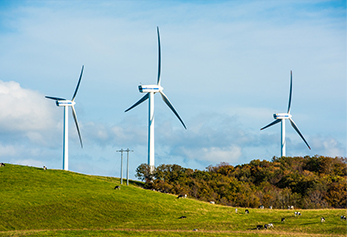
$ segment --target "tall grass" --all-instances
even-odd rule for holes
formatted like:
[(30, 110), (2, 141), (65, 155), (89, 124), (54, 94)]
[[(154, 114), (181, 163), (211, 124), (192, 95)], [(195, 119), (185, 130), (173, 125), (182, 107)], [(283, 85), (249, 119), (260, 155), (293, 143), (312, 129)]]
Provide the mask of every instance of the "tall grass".
[[(0, 236), (122, 236), (230, 236), (230, 232), (234, 236), (286, 236), (293, 235), (300, 236), (304, 235), (311, 236), (346, 236), (346, 222), (340, 219), (340, 215), (346, 215), (346, 209), (301, 210), (302, 216), (294, 217), (294, 210), (249, 209), (250, 214), (244, 214), (245, 208), (238, 208), (238, 214), (234, 213), (236, 208), (209, 204), (191, 199), (179, 199), (175, 196), (142, 189), (140, 183), (132, 181), (130, 186), (123, 185), (119, 191), (113, 188), (119, 184), (119, 179), (107, 177), (84, 175), (67, 171), (57, 170), (45, 170), (38, 168), (6, 164), (5, 168), (0, 166)], [(266, 230), (255, 230), (256, 225), (273, 223), (275, 228)], [(327, 220), (322, 224), (320, 220), (321, 215)], [(286, 218), (285, 223), (281, 223), (282, 216)], [(182, 215), (188, 218), (179, 219)]]

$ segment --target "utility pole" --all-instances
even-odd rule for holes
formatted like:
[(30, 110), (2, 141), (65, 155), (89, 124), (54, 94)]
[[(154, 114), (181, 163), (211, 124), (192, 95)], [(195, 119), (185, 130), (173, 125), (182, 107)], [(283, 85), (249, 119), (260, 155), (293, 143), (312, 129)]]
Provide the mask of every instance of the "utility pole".
[(117, 152), (121, 152), (121, 184), (123, 184), (123, 152), (124, 152), (126, 151), (122, 149), (120, 150), (115, 151)]
[(127, 187), (129, 184), (129, 152), (133, 152), (133, 150), (130, 150), (128, 147), (126, 151), (125, 149), (124, 152), (127, 152)]

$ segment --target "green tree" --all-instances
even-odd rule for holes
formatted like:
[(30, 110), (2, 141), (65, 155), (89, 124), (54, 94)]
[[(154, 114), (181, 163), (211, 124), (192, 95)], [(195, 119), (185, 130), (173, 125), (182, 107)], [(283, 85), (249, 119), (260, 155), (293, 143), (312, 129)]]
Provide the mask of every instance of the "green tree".
[(155, 168), (152, 172), (151, 170), (151, 167), (147, 164), (144, 163), (137, 167), (135, 177), (143, 181), (145, 181), (145, 188), (151, 188), (152, 186), (151, 184), (154, 178)]

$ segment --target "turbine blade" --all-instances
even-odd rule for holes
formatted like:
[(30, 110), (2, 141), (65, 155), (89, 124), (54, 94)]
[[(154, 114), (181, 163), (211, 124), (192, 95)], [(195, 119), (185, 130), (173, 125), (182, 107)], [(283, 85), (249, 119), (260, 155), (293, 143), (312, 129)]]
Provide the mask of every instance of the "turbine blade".
[(44, 97), (49, 99), (56, 100), (65, 100), (67, 99), (55, 97), (47, 96), (46, 96)]
[(81, 80), (84, 68), (84, 65), (82, 65), (82, 67), (78, 83), (75, 90), (74, 94), (71, 100), (72, 101), (74, 101), (75, 98), (79, 87), (80, 85)]
[(166, 95), (161, 91), (160, 92), (160, 93), (164, 102), (167, 104), (172, 111), (177, 117), (180, 121), (184, 127), (186, 129), (187, 129), (184, 123), (176, 111), (173, 106), (170, 102)]
[(280, 119), (276, 119), (276, 120), (264, 127), (259, 130), (263, 130), (271, 126), (280, 122), (282, 120)]
[(292, 94), (292, 72), (291, 70), (290, 79), (290, 87), (289, 100), (287, 113), (290, 113), (291, 102)]
[(130, 110), (143, 102), (149, 98), (149, 93), (148, 93), (144, 96), (137, 102), (132, 106), (126, 110), (124, 111), (126, 112)]
[(83, 147), (82, 140), (79, 127), (77, 118), (76, 113), (74, 106), (71, 106), (72, 110), (72, 112), (75, 123), (79, 137), (80, 142), (82, 149)]
[(161, 51), (160, 40), (159, 27), (157, 27), (158, 44), (158, 72), (157, 85), (160, 85), (160, 81), (161, 69)]
[(304, 137), (299, 130), (297, 126), (291, 118), (289, 118), (290, 121), (292, 126), (303, 140), (310, 150), (311, 150), (310, 146), (309, 145), (305, 139)]

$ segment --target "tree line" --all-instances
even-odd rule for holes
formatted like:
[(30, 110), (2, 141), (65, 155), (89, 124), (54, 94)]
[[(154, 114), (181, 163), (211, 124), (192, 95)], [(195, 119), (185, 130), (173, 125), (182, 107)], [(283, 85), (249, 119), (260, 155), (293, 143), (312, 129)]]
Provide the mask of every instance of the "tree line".
[(144, 187), (148, 189), (154, 189), (162, 192), (176, 194), (186, 194), (191, 197), (204, 201), (213, 201), (220, 204), (243, 207), (257, 207), (261, 205), (281, 209), (285, 209), (289, 206), (295, 206), (295, 208), (346, 208), (346, 198), (347, 158), (339, 157), (334, 158), (321, 156), (292, 157), (273, 157), (271, 161), (261, 160), (257, 159), (245, 164), (234, 166), (227, 163), (223, 162), (215, 166), (209, 166), (204, 170), (191, 169), (182, 167), (176, 164), (171, 164), (167, 165), (163, 164), (151, 169), (148, 164), (142, 164), (136, 168), (136, 177), (145, 182)]

